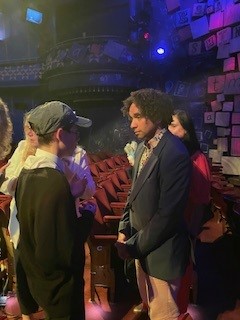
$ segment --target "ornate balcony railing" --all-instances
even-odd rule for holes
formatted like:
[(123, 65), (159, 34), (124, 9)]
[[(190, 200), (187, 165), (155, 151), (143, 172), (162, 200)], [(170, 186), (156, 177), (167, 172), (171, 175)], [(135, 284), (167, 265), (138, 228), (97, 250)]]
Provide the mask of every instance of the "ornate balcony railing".
[(50, 92), (55, 91), (77, 89), (82, 92), (87, 91), (101, 92), (115, 88), (120, 89), (137, 87), (139, 80), (139, 71), (141, 67), (141, 54), (127, 42), (118, 37), (103, 35), (105, 36), (75, 38), (58, 44), (50, 50), (38, 61), (34, 60), (28, 61), (15, 61), (12, 63), (0, 64), (0, 87), (12, 86), (39, 85), (43, 82)]

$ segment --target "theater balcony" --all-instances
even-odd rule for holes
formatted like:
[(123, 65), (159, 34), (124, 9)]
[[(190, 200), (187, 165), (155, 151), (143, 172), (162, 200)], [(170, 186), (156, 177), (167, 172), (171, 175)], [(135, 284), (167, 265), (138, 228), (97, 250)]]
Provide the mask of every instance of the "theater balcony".
[(111, 100), (122, 96), (126, 96), (130, 91), (138, 87), (141, 80), (141, 74), (140, 70), (142, 58), (135, 48), (119, 37), (104, 35), (102, 36), (96, 36), (76, 38), (58, 44), (46, 52), (38, 59), (33, 60), (12, 62), (9, 64), (0, 65), (0, 86), (4, 88), (31, 87), (38, 87), (40, 93), (46, 95), (46, 98), (54, 96), (60, 99), (81, 100)]

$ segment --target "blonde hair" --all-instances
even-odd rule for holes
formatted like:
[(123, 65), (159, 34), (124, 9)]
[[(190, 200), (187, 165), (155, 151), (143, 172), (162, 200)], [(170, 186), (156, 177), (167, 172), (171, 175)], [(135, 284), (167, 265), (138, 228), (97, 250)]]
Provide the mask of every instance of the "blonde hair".
[(11, 145), (12, 141), (13, 127), (12, 122), (10, 118), (9, 111), (7, 106), (1, 98), (0, 99), (0, 160), (4, 160), (6, 157), (10, 152), (12, 147)]

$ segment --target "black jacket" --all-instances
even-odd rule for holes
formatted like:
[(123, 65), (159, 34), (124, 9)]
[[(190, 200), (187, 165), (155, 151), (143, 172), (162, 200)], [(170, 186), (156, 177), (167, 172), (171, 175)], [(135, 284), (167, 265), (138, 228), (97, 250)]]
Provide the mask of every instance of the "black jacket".
[[(78, 293), (82, 291), (83, 283), (84, 249), (84, 243), (79, 236), (74, 197), (72, 197), (69, 185), (64, 175), (60, 172), (51, 168), (37, 168), (28, 170), (23, 169), (19, 177), (16, 192), (16, 203), (18, 212), (17, 217), (20, 224), (20, 239), (18, 247), (18, 252), (20, 261), (27, 276), (29, 289), (33, 297), (39, 305), (50, 315), (56, 317), (62, 317), (73, 314), (74, 302), (74, 298)], [(79, 315), (79, 319), (84, 319), (84, 315)]]

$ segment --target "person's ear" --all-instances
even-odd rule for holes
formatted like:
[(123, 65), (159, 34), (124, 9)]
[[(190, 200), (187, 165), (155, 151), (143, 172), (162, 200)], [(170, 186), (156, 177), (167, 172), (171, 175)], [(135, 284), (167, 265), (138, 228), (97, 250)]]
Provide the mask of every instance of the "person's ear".
[(60, 141), (62, 141), (64, 132), (63, 128), (58, 128), (56, 132), (54, 134), (56, 139)]

